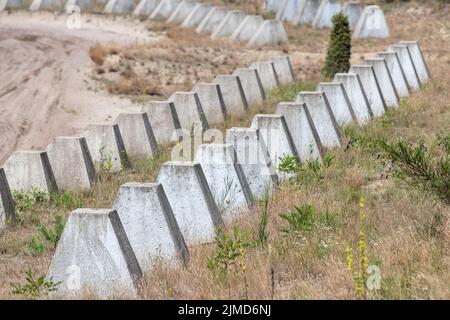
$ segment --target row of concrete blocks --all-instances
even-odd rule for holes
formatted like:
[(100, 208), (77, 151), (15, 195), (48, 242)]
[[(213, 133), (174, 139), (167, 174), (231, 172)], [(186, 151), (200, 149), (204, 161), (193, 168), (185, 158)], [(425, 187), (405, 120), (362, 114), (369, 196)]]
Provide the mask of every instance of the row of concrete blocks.
[(382, 38), (389, 37), (389, 29), (384, 16), (383, 12), (379, 6), (373, 5), (363, 7), (361, 3), (353, 1), (345, 2), (342, 6), (340, 0), (266, 0), (265, 5), (267, 11), (276, 12), (276, 19), (284, 21), (288, 21), (295, 25), (304, 24), (310, 24), (316, 28), (330, 28), (332, 25), (332, 17), (342, 11), (348, 17), (350, 26), (353, 31), (353, 38), (374, 38), (372, 37)]
[(189, 257), (188, 247), (212, 242), (216, 230), (254, 204), (254, 199), (268, 193), (285, 175), (277, 171), (279, 158), (288, 154), (301, 159), (299, 151), (304, 140), (317, 151), (315, 157), (320, 160), (323, 148), (335, 148), (341, 145), (340, 126), (351, 122), (364, 123), (373, 118), (381, 116), (388, 108), (398, 107), (400, 98), (408, 96), (411, 90), (416, 90), (429, 79), (429, 73), (417, 42), (403, 42), (389, 47), (387, 52), (379, 52), (375, 58), (367, 59), (364, 65), (353, 65), (347, 74), (337, 74), (332, 83), (320, 83), (316, 92), (300, 92), (295, 102), (283, 102), (278, 105), (275, 115), (256, 115), (250, 128), (232, 128), (227, 131), (225, 144), (210, 144), (200, 146), (196, 154), (195, 162), (167, 162), (162, 167), (156, 183), (127, 183), (121, 187), (112, 209), (97, 210), (79, 209), (71, 213), (56, 251), (47, 276), (56, 281), (64, 281), (57, 294), (66, 297), (78, 296), (87, 291), (105, 298), (124, 295), (131, 296), (138, 294), (139, 282), (145, 272), (150, 272), (156, 263), (162, 260), (170, 264), (187, 264)]
[(294, 73), (288, 56), (279, 56), (266, 61), (255, 62), (248, 68), (239, 68), (231, 75), (218, 75), (212, 83), (197, 83), (191, 92), (176, 92), (166, 101), (153, 101), (146, 104), (141, 112), (119, 114), (113, 124), (91, 124), (80, 137), (58, 137), (43, 151), (17, 151), (3, 164), (0, 188), (5, 198), (5, 209), (0, 208), (0, 228), (13, 217), (13, 204), (8, 190), (27, 192), (39, 190), (49, 193), (66, 190), (89, 190), (95, 181), (99, 170), (107, 170), (111, 172), (118, 172), (131, 165), (130, 158), (139, 157), (155, 157), (158, 153), (158, 144), (165, 144), (180, 141), (195, 123), (204, 130), (215, 124), (223, 123), (229, 115), (243, 115), (250, 106), (263, 103), (267, 92), (282, 84), (286, 84), (294, 81)]

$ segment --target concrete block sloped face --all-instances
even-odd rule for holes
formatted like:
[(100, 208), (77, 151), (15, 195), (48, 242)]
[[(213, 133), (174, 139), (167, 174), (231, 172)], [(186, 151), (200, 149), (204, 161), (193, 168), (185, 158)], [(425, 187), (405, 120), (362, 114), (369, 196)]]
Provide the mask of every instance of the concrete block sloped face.
[(325, 93), (329, 102), (331, 108), (339, 125), (343, 125), (351, 123), (356, 120), (352, 105), (347, 95), (345, 88), (342, 83), (327, 82), (323, 82), (318, 84), (317, 91)]
[(294, 82), (296, 77), (295, 76), (290, 59), (288, 55), (284, 55), (286, 56), (280, 56), (271, 58), (271, 61), (273, 64), (279, 83), (285, 85)]
[(208, 123), (205, 116), (198, 94), (194, 92), (176, 92), (167, 100), (174, 104), (180, 123), (182, 129), (190, 131), (192, 127), (200, 125), (204, 129), (208, 129)]
[(151, 126), (158, 144), (166, 144), (174, 141), (178, 141), (182, 135), (180, 122), (175, 106), (173, 102), (165, 101), (152, 101), (147, 103), (143, 106), (143, 110), (147, 115)]
[(5, 173), (3, 168), (0, 168), (0, 231), (6, 228), (9, 222), (14, 222), (15, 220), (14, 201), (8, 183)]
[(264, 89), (258, 71), (253, 69), (239, 68), (234, 71), (233, 75), (239, 77), (243, 90), (244, 94), (249, 105), (258, 105), (263, 103), (266, 98)]
[(247, 44), (247, 47), (254, 47), (274, 45), (279, 45), (288, 42), (288, 36), (281, 21), (277, 20), (265, 20), (261, 25), (254, 35), (252, 36)]
[(205, 33), (212, 34), (215, 30), (220, 24), (229, 12), (224, 8), (220, 7), (214, 7), (205, 17), (202, 21), (198, 26), (196, 30), (197, 33)]
[(185, 27), (192, 28), (198, 26), (204, 19), (213, 8), (213, 6), (208, 4), (204, 4), (198, 3), (182, 23), (182, 26)]
[(236, 11), (230, 11), (222, 21), (217, 27), (211, 36), (212, 40), (220, 38), (229, 37), (230, 37), (234, 32), (241, 24), (245, 18), (246, 16), (243, 12), (235, 10)]
[(213, 83), (218, 84), (220, 87), (227, 111), (228, 114), (243, 114), (248, 108), (248, 102), (244, 93), (243, 87), (241, 81), (239, 77), (234, 75), (218, 75), (213, 81)]
[(313, 27), (318, 28), (332, 28), (332, 20), (333, 16), (337, 14), (341, 11), (341, 7), (340, 0), (322, 0), (322, 1), (312, 23)]
[(133, 15), (139, 16), (140, 15), (150, 15), (156, 8), (159, 4), (160, 4), (161, 0), (141, 0), (134, 10), (133, 13)]
[(70, 214), (66, 223), (48, 272), (47, 279), (51, 279), (54, 283), (62, 282), (55, 293), (51, 297), (56, 299), (60, 297), (69, 298), (81, 298), (85, 295), (92, 295), (102, 299), (110, 299), (119, 297), (136, 298), (138, 294), (138, 285), (142, 276), (142, 272), (118, 215), (115, 210), (107, 209), (77, 209)]
[(104, 11), (104, 13), (109, 14), (125, 14), (133, 11), (135, 4), (132, 0), (109, 0), (106, 5)]
[(247, 15), (238, 27), (231, 36), (231, 40), (235, 41), (244, 42), (249, 42), (254, 36), (260, 28), (264, 21), (262, 17), (258, 15)]
[(149, 17), (149, 19), (156, 20), (164, 20), (169, 18), (171, 14), (175, 11), (180, 2), (180, 0), (161, 0), (161, 1), (158, 6), (157, 6)]
[(8, 9), (20, 9), (28, 5), (28, 7), (31, 2), (31, 0), (26, 1), (24, 0), (1, 0), (0, 3), (0, 11), (2, 11)]
[(297, 25), (300, 24), (309, 24), (313, 23), (315, 17), (318, 11), (321, 4), (322, 0), (301, 0), (299, 8), (293, 21), (293, 24)]
[(386, 61), (387, 67), (390, 73), (396, 90), (400, 98), (407, 97), (410, 95), (408, 85), (405, 74), (399, 60), (397, 53), (393, 51), (387, 51), (383, 52), (378, 52), (376, 57), (382, 58)]
[(208, 124), (218, 123), (222, 123), (226, 120), (227, 116), (227, 112), (225, 103), (220, 86), (218, 84), (204, 83), (199, 83), (194, 86), (193, 91), (197, 93), (205, 116)]
[(33, 0), (30, 5), (29, 10), (32, 11), (44, 10), (49, 11), (61, 11), (64, 7), (65, 1), (61, 0)]
[(354, 2), (350, 1), (349, 2), (345, 2), (342, 11), (344, 14), (348, 19), (351, 31), (352, 29), (353, 31), (362, 13), (362, 5), (360, 2), (352, 1)]
[(279, 9), (281, 4), (281, 0), (265, 0), (264, 5), (264, 9), (269, 12), (277, 12)]
[(405, 75), (408, 85), (408, 86), (411, 91), (415, 91), (420, 90), (421, 86), (417, 71), (412, 59), (411, 53), (407, 45), (393, 45), (387, 48), (389, 49), (387, 50), (396, 52)]
[(423, 84), (427, 82), (430, 78), (430, 73), (428, 67), (424, 58), (423, 53), (419, 44), (417, 41), (400, 41), (401, 46), (402, 45), (406, 45), (408, 48), (419, 79), (420, 83)]
[(386, 63), (385, 59), (381, 58), (369, 58), (371, 59), (366, 59), (364, 63), (372, 66), (376, 76), (378, 82), (387, 107), (395, 107), (395, 108), (399, 106), (399, 96), (393, 82), (393, 80)]
[(389, 37), (389, 30), (384, 14), (382, 10), (379, 6), (373, 5), (365, 7), (356, 25), (352, 36), (354, 39), (363, 38), (385, 38)]
[(279, 10), (277, 11), (276, 18), (277, 20), (286, 21), (292, 22), (295, 18), (300, 6), (301, 6), (303, 1), (297, 0), (280, 0), (281, 4)]
[(194, 9), (198, 3), (194, 0), (183, 0), (172, 13), (168, 19), (167, 21), (168, 23), (181, 24), (189, 15)]
[(261, 80), (264, 90), (267, 92), (273, 89), (279, 85), (279, 81), (278, 76), (275, 69), (274, 63), (271, 61), (262, 61), (258, 62), (253, 62), (249, 68), (252, 69), (257, 70)]

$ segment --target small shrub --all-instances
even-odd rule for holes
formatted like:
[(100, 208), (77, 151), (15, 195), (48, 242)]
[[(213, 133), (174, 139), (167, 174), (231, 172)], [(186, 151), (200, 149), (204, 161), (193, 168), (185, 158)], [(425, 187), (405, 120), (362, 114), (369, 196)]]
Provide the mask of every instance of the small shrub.
[(55, 219), (53, 229), (47, 229), (44, 225), (40, 225), (38, 226), (38, 230), (45, 240), (52, 244), (55, 249), (57, 247), (56, 246), (61, 236), (64, 229), (64, 224), (60, 215), (57, 215)]
[(96, 45), (90, 48), (89, 53), (91, 60), (96, 64), (100, 66), (102, 66), (104, 62), (107, 55), (107, 51), (102, 45), (98, 44), (96, 44)]
[(305, 232), (313, 230), (315, 223), (315, 208), (311, 205), (304, 205), (300, 207), (296, 206), (294, 207), (294, 211), (287, 213), (280, 214), (280, 217), (288, 223), (288, 226), (282, 230), (282, 234), (289, 235), (296, 234), (300, 232)]
[(50, 293), (58, 290), (58, 286), (63, 282), (54, 283), (52, 279), (48, 280), (45, 279), (45, 276), (41, 276), (36, 279), (36, 273), (29, 269), (26, 273), (26, 285), (15, 284), (11, 284), (12, 289), (12, 294), (19, 295), (26, 299), (30, 299), (34, 300), (42, 296), (47, 297)]

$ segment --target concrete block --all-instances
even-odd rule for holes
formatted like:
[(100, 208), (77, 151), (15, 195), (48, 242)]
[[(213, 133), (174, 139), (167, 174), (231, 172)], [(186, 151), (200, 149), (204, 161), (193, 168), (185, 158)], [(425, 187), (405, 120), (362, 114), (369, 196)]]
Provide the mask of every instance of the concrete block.
[(257, 33), (264, 21), (262, 17), (258, 15), (247, 15), (231, 36), (231, 41), (245, 42), (249, 42), (253, 37)]
[(253, 62), (249, 68), (252, 69), (257, 70), (261, 80), (264, 90), (267, 92), (275, 88), (279, 85), (279, 81), (275, 68), (274, 63), (271, 61), (262, 61), (258, 62)]
[(156, 20), (163, 20), (168, 19), (175, 10), (179, 4), (181, 0), (161, 0), (160, 4), (157, 6), (149, 17), (149, 19)]
[(387, 110), (387, 106), (383, 94), (382, 94), (379, 82), (375, 74), (373, 66), (367, 65), (352, 65), (349, 72), (358, 74), (370, 105), (371, 109), (375, 118), (383, 115)]
[(96, 173), (94, 165), (85, 137), (56, 137), (50, 145), (46, 149), (48, 156), (55, 178), (59, 190), (89, 190), (96, 178)]
[(226, 143), (233, 145), (237, 155), (237, 159), (247, 180), (250, 189), (255, 199), (256, 198), (263, 197), (268, 191), (272, 190), (273, 186), (278, 184), (278, 177), (276, 173), (276, 169), (272, 163), (265, 143), (263, 139), (260, 135), (259, 129), (245, 128), (232, 128), (227, 130), (226, 135)]
[(158, 155), (158, 149), (156, 139), (149, 121), (147, 114), (144, 112), (136, 112), (134, 113), (123, 113), (119, 114), (115, 121), (118, 126), (127, 155), (131, 156), (148, 157), (153, 158)]
[(123, 184), (120, 188), (113, 207), (117, 212), (124, 228), (137, 259), (143, 271), (146, 272), (152, 269), (159, 260), (162, 260), (170, 263), (179, 262), (186, 263), (189, 256), (188, 250), (162, 185), (158, 183), (132, 183)]
[(323, 0), (320, 5), (312, 24), (316, 28), (332, 28), (332, 18), (341, 11), (341, 6), (339, 0)]
[(277, 20), (293, 22), (295, 18), (303, 1), (301, 0), (280, 0), (281, 3), (276, 15)]
[(235, 10), (236, 11), (230, 11), (226, 16), (221, 22), (211, 36), (212, 40), (220, 38), (229, 37), (234, 33), (234, 32), (241, 24), (245, 18), (246, 16), (243, 12)]
[(40, 11), (38, 10), (47, 11), (61, 11), (64, 7), (64, 5), (65, 1), (61, 0), (33, 0), (30, 5), (29, 10), (30, 11)]
[(162, 184), (171, 205), (174, 214), (187, 245), (196, 245), (204, 243), (211, 243), (214, 239), (216, 229), (224, 226), (223, 221), (216, 204), (201, 166), (197, 163), (187, 162), (166, 162), (161, 168), (158, 178), (158, 182)]
[(271, 58), (270, 61), (273, 62), (274, 67), (277, 78), (279, 82), (279, 84), (289, 84), (295, 81), (295, 76), (291, 63), (290, 59), (288, 55), (283, 55), (285, 56), (279, 56)]
[(299, 92), (296, 102), (299, 103), (305, 103), (308, 107), (313, 122), (323, 146), (327, 148), (341, 147), (341, 135), (339, 127), (333, 112), (330, 106), (326, 95), (322, 92)]
[(178, 141), (182, 135), (181, 130), (181, 126), (175, 106), (173, 102), (165, 101), (151, 101), (146, 103), (143, 107), (143, 111), (146, 112), (148, 117), (155, 136), (156, 140), (158, 144), (165, 144), (169, 143), (173, 141)]
[(387, 51), (385, 52), (381, 52), (377, 53), (377, 57), (382, 58), (386, 61), (387, 66), (390, 73), (396, 90), (400, 98), (408, 97), (410, 93), (408, 85), (405, 74), (399, 60), (397, 53), (393, 51)]
[(167, 21), (168, 23), (181, 24), (188, 16), (192, 11), (196, 7), (197, 3), (195, 0), (182, 0), (177, 7), (170, 16)]
[(30, 192), (36, 189), (46, 192), (48, 194), (53, 193), (58, 191), (58, 189), (52, 168), (51, 168), (47, 153), (44, 151), (17, 151), (11, 155), (4, 165), (4, 170), (9, 183), (10, 189), (14, 191), (26, 192)]
[(281, 3), (281, 1), (279, 0), (265, 0), (264, 5), (264, 9), (269, 12), (276, 12), (279, 10)]
[(290, 133), (301, 161), (316, 160), (323, 161), (324, 149), (310, 113), (306, 104), (305, 103), (287, 102), (280, 102), (277, 107), (276, 113), (284, 116)]
[(74, 13), (74, 6), (77, 6), (81, 11), (81, 13), (84, 12), (88, 11), (92, 13), (97, 12), (102, 12), (105, 8), (105, 7), (108, 2), (108, 0), (97, 1), (85, 0), (69, 0), (65, 3), (64, 7), (64, 11), (68, 14), (70, 14)]
[(368, 59), (365, 59), (365, 64), (373, 67), (378, 82), (387, 107), (399, 107), (399, 96), (395, 88), (392, 77), (388, 68), (386, 62), (384, 58), (372, 58)]
[(325, 93), (329, 102), (331, 108), (338, 124), (341, 125), (345, 125), (351, 123), (356, 120), (356, 116), (353, 110), (353, 108), (345, 89), (344, 85), (342, 83), (328, 82), (324, 82), (318, 84), (317, 91)]
[(339, 73), (335, 75), (333, 82), (338, 83), (342, 83), (345, 89), (350, 102), (353, 108), (356, 118), (357, 122), (361, 125), (366, 123), (373, 118), (373, 113), (370, 106), (369, 101), (367, 97), (360, 78), (358, 74), (352, 73)]
[(399, 60), (403, 70), (410, 90), (415, 91), (421, 89), (420, 81), (414, 64), (412, 58), (410, 51), (407, 45), (393, 45), (388, 48), (389, 51), (393, 51), (397, 53)]
[(220, 87), (225, 104), (228, 114), (233, 114), (237, 115), (244, 114), (248, 108), (248, 103), (245, 95), (243, 89), (240, 78), (238, 76), (230, 75), (218, 75), (213, 81), (213, 83), (218, 84)]
[(15, 221), (15, 217), (14, 202), (5, 173), (3, 168), (0, 168), (0, 230), (5, 229), (10, 221), (12, 222)]
[(133, 15), (137, 16), (141, 15), (145, 15), (147, 16), (151, 14), (161, 2), (161, 0), (140, 0), (139, 4), (136, 7), (133, 12)]
[(265, 20), (260, 27), (249, 41), (247, 44), (247, 47), (254, 47), (270, 45), (279, 45), (288, 42), (288, 37), (282, 22), (278, 20)]
[(227, 118), (227, 112), (225, 102), (223, 98), (220, 86), (218, 84), (202, 83), (197, 83), (194, 87), (192, 91), (197, 93), (204, 113), (208, 124), (219, 123), (223, 123)]
[(420, 82), (423, 84), (429, 81), (430, 77), (430, 73), (424, 57), (420, 46), (418, 42), (416, 41), (400, 41), (400, 44), (404, 45), (408, 45), (407, 46), (410, 52), (411, 58), (416, 69), (417, 74)]
[(139, 283), (142, 277), (142, 271), (131, 246), (117, 212), (110, 209), (77, 209), (70, 214), (66, 223), (47, 274), (47, 279), (52, 279), (55, 283), (62, 282), (51, 298), (81, 298), (87, 292), (103, 299), (111, 299), (115, 297), (137, 297)]
[(183, 22), (182, 27), (193, 28), (199, 25), (213, 8), (214, 8), (211, 4), (198, 3), (186, 18)]
[(130, 166), (126, 150), (122, 138), (118, 125), (102, 124), (91, 124), (86, 129), (83, 135), (84, 135), (96, 170), (103, 170), (110, 165), (110, 172), (119, 172)]
[(384, 14), (382, 10), (379, 6), (374, 5), (370, 5), (365, 7), (356, 25), (352, 36), (354, 39), (363, 38), (385, 38), (389, 37), (389, 30)]
[(301, 24), (312, 24), (321, 4), (322, 0), (301, 0), (297, 13), (292, 23), (296, 25)]
[(11, 9), (22, 9), (29, 5), (31, 1), (29, 0), (28, 1), (24, 0), (0, 0), (0, 12), (4, 10)]
[(135, 4), (133, 0), (109, 0), (106, 5), (104, 11), (104, 13), (109, 14), (124, 14), (132, 12), (135, 7)]
[(249, 105), (259, 105), (263, 103), (266, 98), (264, 89), (261, 80), (259, 76), (258, 71), (253, 69), (239, 68), (234, 71), (233, 75), (239, 77), (246, 99)]
[(345, 2), (342, 11), (344, 14), (348, 19), (351, 31), (352, 29), (353, 31), (362, 13), (362, 4), (358, 1), (354, 2), (352, 1), (348, 1), (350, 2)]
[(196, 92), (176, 92), (167, 100), (174, 104), (180, 123), (182, 129), (186, 129), (190, 131), (194, 125), (200, 125), (204, 129), (208, 129), (208, 123), (205, 116), (199, 97)]
[(228, 10), (222, 7), (214, 7), (213, 9), (209, 11), (209, 12), (201, 22), (196, 29), (197, 34), (198, 33), (203, 33), (212, 34), (228, 14)]

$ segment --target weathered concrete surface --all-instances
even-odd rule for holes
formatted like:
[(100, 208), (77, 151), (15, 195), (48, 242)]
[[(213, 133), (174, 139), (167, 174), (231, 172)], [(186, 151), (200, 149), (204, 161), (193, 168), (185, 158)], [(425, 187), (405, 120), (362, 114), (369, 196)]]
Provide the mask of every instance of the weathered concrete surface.
[(393, 51), (397, 53), (398, 57), (406, 78), (408, 85), (409, 89), (415, 91), (420, 90), (421, 86), (417, 71), (413, 62), (410, 51), (407, 45), (393, 45), (388, 48), (389, 51)]
[(85, 137), (56, 137), (50, 145), (46, 149), (48, 156), (55, 178), (59, 190), (89, 190), (96, 178), (96, 171), (86, 141)]
[(301, 2), (299, 8), (295, 17), (293, 21), (293, 24), (312, 24), (317, 13), (320, 6), (322, 0), (301, 0)]
[(208, 129), (208, 123), (205, 116), (199, 97), (196, 92), (176, 92), (167, 100), (174, 104), (180, 123), (182, 129), (186, 129), (190, 131), (194, 125), (200, 125), (204, 129)]
[(118, 125), (102, 124), (91, 124), (86, 129), (84, 135), (96, 170), (109, 170), (109, 172), (120, 172), (122, 169), (130, 166), (127, 154)]
[(345, 2), (342, 11), (347, 18), (348, 18), (350, 29), (353, 31), (356, 26), (362, 13), (362, 4), (358, 1), (347, 1), (349, 2)]
[(230, 75), (218, 75), (213, 81), (213, 83), (218, 84), (220, 87), (225, 104), (228, 114), (233, 114), (237, 115), (245, 113), (248, 108), (248, 103), (245, 95), (243, 89), (240, 78), (238, 76)]
[(405, 45), (407, 45), (414, 65), (416, 69), (417, 74), (420, 81), (423, 84), (429, 81), (430, 77), (430, 73), (427, 64), (423, 55), (423, 53), (419, 44), (417, 41), (400, 41), (400, 44)]
[(220, 38), (229, 37), (234, 33), (234, 32), (241, 24), (245, 18), (246, 16), (243, 12), (235, 10), (236, 11), (230, 11), (218, 26), (211, 36), (212, 40)]
[(103, 299), (110, 299), (116, 297), (137, 297), (137, 288), (142, 275), (142, 271), (131, 246), (117, 212), (110, 209), (77, 209), (70, 214), (66, 223), (48, 271), (47, 278), (55, 282), (62, 282), (51, 298), (81, 298), (84, 293), (89, 293)]
[(279, 85), (279, 81), (274, 65), (275, 64), (271, 61), (262, 61), (258, 62), (253, 62), (249, 68), (252, 69), (257, 70), (261, 80), (264, 90), (267, 92), (275, 88)]
[(183, 0), (177, 7), (170, 16), (167, 21), (169, 23), (181, 24), (188, 16), (192, 11), (196, 7), (197, 3), (195, 0)]
[(204, 83), (199, 83), (194, 86), (192, 91), (197, 93), (204, 113), (208, 124), (218, 123), (222, 123), (226, 120), (227, 116), (227, 112), (225, 102), (223, 98), (220, 86), (218, 84)]
[(233, 145), (234, 149), (236, 152), (238, 161), (247, 180), (250, 189), (255, 199), (263, 196), (270, 191), (274, 185), (278, 184), (278, 177), (276, 173), (276, 169), (271, 162), (266, 145), (263, 139), (260, 135), (259, 129), (245, 128), (232, 128), (227, 130), (226, 135), (226, 143)]
[(290, 59), (288, 55), (283, 55), (285, 56), (280, 56), (274, 57), (270, 59), (273, 63), (279, 84), (288, 84), (294, 82), (296, 77), (295, 76)]
[(349, 99), (344, 86), (342, 83), (327, 82), (323, 82), (318, 84), (317, 91), (325, 93), (329, 102), (331, 108), (338, 124), (343, 125), (351, 123), (356, 120), (356, 116), (353, 110), (352, 104)]
[(118, 125), (125, 149), (128, 156), (133, 156), (148, 157), (155, 158), (158, 154), (158, 149), (156, 139), (149, 121), (147, 114), (144, 112), (137, 112), (133, 113), (122, 113), (116, 118), (115, 123)]
[(120, 188), (113, 207), (117, 211), (124, 228), (137, 259), (143, 271), (146, 272), (152, 269), (158, 261), (162, 260), (166, 262), (173, 263), (178, 261), (184, 264), (187, 262), (189, 255), (188, 250), (162, 185), (158, 183), (132, 183), (123, 184)]
[(370, 105), (371, 109), (375, 118), (383, 115), (387, 110), (386, 103), (380, 87), (379, 82), (375, 74), (373, 66), (368, 65), (352, 65), (349, 72), (358, 74)]
[(167, 162), (162, 166), (157, 180), (162, 184), (171, 205), (174, 214), (184, 238), (188, 245), (195, 245), (212, 242), (214, 238), (215, 230), (223, 226), (223, 221), (216, 204), (201, 166), (197, 163), (187, 162)]
[(3, 168), (0, 168), (0, 231), (6, 227), (10, 221), (15, 221), (14, 201), (11, 192), (10, 188), (5, 174)]
[(265, 10), (271, 12), (276, 12), (279, 10), (281, 2), (280, 0), (265, 0), (264, 7)]
[(389, 29), (383, 12), (379, 6), (373, 5), (365, 7), (356, 25), (352, 36), (354, 39), (363, 38), (385, 38), (389, 37)]
[(182, 23), (182, 26), (192, 28), (198, 26), (202, 21), (214, 7), (210, 4), (198, 3)]
[(69, 0), (65, 3), (64, 7), (64, 11), (68, 14), (72, 14), (78, 9), (74, 7), (76, 6), (80, 9), (82, 14), (83, 11), (88, 11), (92, 13), (96, 12), (100, 12), (104, 11), (105, 7), (109, 0)]
[(156, 20), (164, 20), (169, 18), (172, 13), (173, 13), (180, 2), (180, 0), (162, 0), (160, 3), (154, 10), (150, 16), (149, 19)]
[(132, 12), (135, 7), (135, 4), (133, 0), (109, 0), (106, 5), (104, 11), (104, 13), (109, 14), (125, 14), (131, 12)]
[(257, 31), (247, 44), (247, 47), (254, 47), (270, 45), (279, 45), (288, 42), (288, 37), (282, 22), (278, 20), (265, 20)]
[(290, 133), (301, 161), (316, 160), (322, 161), (324, 150), (317, 131), (307, 106), (305, 103), (287, 102), (280, 102), (277, 107), (276, 113), (284, 116)]
[(374, 71), (387, 107), (399, 107), (399, 96), (395, 88), (392, 77), (387, 66), (385, 59), (381, 58), (371, 58), (367, 59), (366, 58), (364, 63), (373, 67)]
[(240, 80), (246, 99), (249, 105), (258, 105), (263, 103), (266, 98), (264, 89), (260, 78), (257, 70), (253, 69), (239, 68), (233, 72), (233, 75), (238, 76)]
[(196, 30), (197, 33), (203, 33), (212, 34), (228, 14), (228, 10), (222, 7), (214, 7), (205, 17), (198, 26)]
[(150, 15), (156, 8), (159, 4), (160, 4), (161, 0), (141, 0), (134, 10), (133, 13), (133, 15), (139, 16), (140, 15)]
[(393, 51), (387, 51), (385, 52), (381, 52), (377, 53), (377, 57), (385, 59), (387, 66), (392, 78), (395, 87), (398, 94), (400, 98), (407, 97), (410, 95), (409, 89), (405, 74), (399, 60), (397, 53)]
[(337, 14), (341, 11), (341, 7), (340, 0), (322, 0), (322, 1), (312, 23), (313, 27), (318, 28), (332, 28), (332, 20), (333, 16)]
[(32, 0), (0, 0), (0, 11), (2, 11), (6, 9), (22, 9), (27, 7), (31, 4)]
[(247, 15), (231, 36), (231, 40), (235, 41), (244, 42), (249, 42), (253, 37), (257, 33), (264, 21), (262, 17), (258, 15)]
[(296, 103), (306, 103), (315, 127), (319, 136), (320, 140), (325, 148), (341, 147), (341, 133), (338, 124), (330, 106), (326, 95), (321, 92), (300, 92), (297, 97)]
[(37, 189), (45, 192), (49, 194), (58, 191), (56, 182), (46, 151), (17, 151), (11, 155), (4, 165), (4, 169), (11, 191), (30, 192), (34, 189)]
[(155, 136), (156, 140), (158, 144), (165, 144), (169, 143), (173, 141), (177, 141), (182, 135), (181, 130), (181, 126), (175, 106), (172, 102), (166, 101), (151, 101), (146, 103), (143, 107), (143, 111), (146, 112), (148, 117)]
[(47, 11), (61, 11), (64, 7), (65, 0), (33, 0), (29, 8), (30, 11), (46, 10)]
[(276, 17), (277, 20), (286, 21), (292, 22), (295, 18), (303, 1), (301, 0), (278, 0), (282, 3), (281, 4), (277, 12)]

